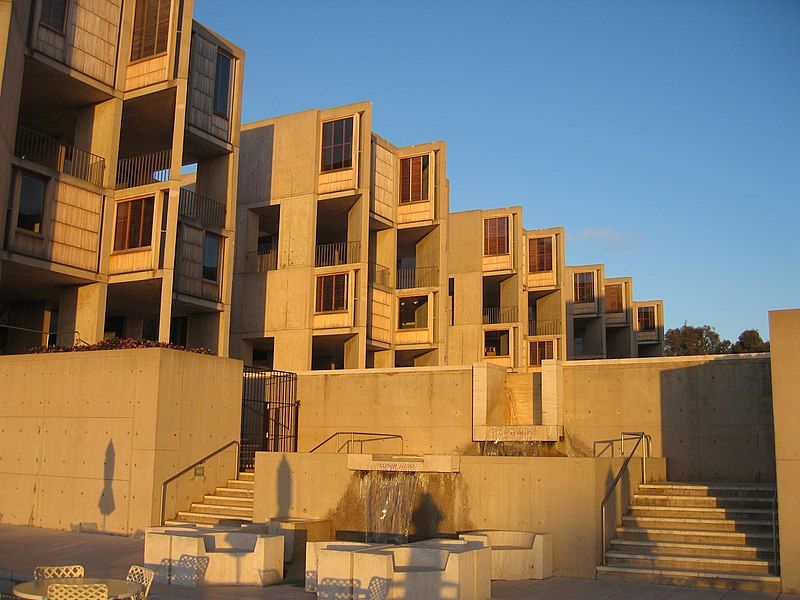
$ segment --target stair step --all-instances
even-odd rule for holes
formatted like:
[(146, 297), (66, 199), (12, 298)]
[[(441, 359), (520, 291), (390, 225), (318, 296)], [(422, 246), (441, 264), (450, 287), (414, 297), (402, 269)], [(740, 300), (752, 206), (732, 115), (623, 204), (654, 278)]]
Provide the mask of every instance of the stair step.
[(203, 513), (191, 511), (180, 511), (172, 522), (192, 523), (215, 524), (228, 521), (233, 522), (252, 522), (252, 517), (233, 517), (230, 515), (221, 514)]
[(771, 509), (773, 501), (772, 497), (746, 496), (689, 496), (649, 494), (633, 494), (633, 501), (636, 505), (653, 506), (687, 506), (696, 507), (729, 508), (747, 507)]
[(239, 497), (243, 497), (252, 498), (254, 495), (254, 489), (249, 489), (234, 487), (219, 487), (215, 489), (215, 494), (220, 496)]
[(636, 540), (621, 538), (615, 538), (610, 541), (611, 548), (625, 549), (634, 552), (644, 552), (654, 555), (671, 555), (723, 557), (751, 559), (760, 558), (773, 558), (773, 547), (769, 545), (758, 546), (752, 545), (733, 545), (702, 543), (671, 542), (647, 540)]
[(255, 477), (255, 476), (254, 472), (239, 472), (237, 478), (238, 480), (243, 481), (254, 481)]
[(629, 512), (634, 516), (687, 518), (720, 519), (747, 520), (757, 521), (762, 520), (768, 520), (771, 525), (773, 513), (772, 509), (756, 508), (721, 508), (682, 506), (660, 506), (632, 505)]
[(705, 496), (724, 496), (773, 497), (775, 490), (774, 484), (732, 483), (696, 483), (690, 484), (665, 482), (658, 483), (643, 484), (639, 486), (639, 491), (657, 495)]
[(654, 517), (626, 515), (623, 518), (623, 524), (635, 527), (670, 529), (674, 528), (678, 529), (708, 532), (709, 531), (725, 531), (745, 533), (769, 530), (770, 534), (772, 530), (772, 520), (736, 520), (719, 518), (719, 519), (688, 518), (670, 517)]
[(677, 585), (689, 585), (706, 587), (748, 590), (753, 591), (780, 592), (780, 578), (772, 575), (764, 575), (686, 570), (674, 570), (616, 565), (602, 565), (597, 567), (598, 578), (604, 580), (633, 581)]
[(765, 545), (772, 543), (772, 532), (745, 532), (723, 531), (708, 531), (674, 528), (676, 529), (666, 529), (649, 527), (623, 526), (616, 529), (617, 535), (632, 540), (702, 543), (718, 543), (722, 542), (728, 545), (747, 545), (759, 542)]
[(606, 556), (610, 564), (670, 569), (712, 572), (722, 571), (731, 573), (752, 574), (761, 574), (768, 575), (774, 563), (770, 560), (721, 558), (704, 556), (656, 555), (645, 553), (633, 553), (621, 551), (608, 551)]
[(206, 494), (203, 499), (203, 504), (214, 504), (226, 506), (242, 506), (252, 508), (254, 500), (252, 496), (245, 497), (222, 495), (216, 495)]
[(252, 521), (253, 507), (240, 507), (214, 504), (196, 503), (191, 503), (190, 512), (206, 514), (224, 515), (228, 517), (249, 517)]
[(254, 490), (254, 481), (233, 479), (231, 480), (227, 480), (227, 487), (230, 487), (240, 489)]

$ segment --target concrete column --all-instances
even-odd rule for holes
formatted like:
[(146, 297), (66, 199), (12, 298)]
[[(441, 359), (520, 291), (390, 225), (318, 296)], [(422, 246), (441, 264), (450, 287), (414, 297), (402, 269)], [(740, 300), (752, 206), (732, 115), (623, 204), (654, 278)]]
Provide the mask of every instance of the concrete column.
[(161, 342), (169, 343), (170, 339), (170, 332), (172, 313), (171, 314), (172, 304), (173, 282), (173, 270), (164, 269), (162, 279), (159, 314), (159, 334), (158, 341)]
[(51, 329), (52, 308), (49, 302), (31, 302), (15, 304), (11, 307), (8, 325), (21, 329), (8, 329), (7, 353), (12, 354), (21, 353), (30, 348), (43, 346), (47, 345), (48, 333)]
[(382, 351), (374, 351), (374, 368), (394, 368), (394, 350), (386, 350)]
[(365, 362), (365, 354), (362, 362), (360, 348), (361, 350), (360, 337), (357, 333), (347, 340), (344, 344), (344, 369), (353, 369), (364, 368)]
[[(80, 286), (69, 286), (62, 289), (59, 305), (59, 313), (58, 332), (66, 332), (59, 336), (58, 345), (72, 346), (76, 338), (88, 344), (93, 344), (103, 340), (104, 331), (107, 291), (107, 284), (101, 282)], [(77, 334), (68, 333), (76, 330)]]

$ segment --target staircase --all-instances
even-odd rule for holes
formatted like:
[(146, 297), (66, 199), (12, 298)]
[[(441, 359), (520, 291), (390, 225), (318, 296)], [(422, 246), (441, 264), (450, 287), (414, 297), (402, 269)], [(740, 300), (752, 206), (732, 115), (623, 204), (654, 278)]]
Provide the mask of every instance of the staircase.
[(172, 525), (183, 523), (208, 524), (218, 524), (223, 521), (253, 522), (254, 473), (240, 472), (236, 479), (228, 480), (225, 487), (218, 487), (213, 494), (206, 494), (201, 502), (191, 504), (190, 510), (178, 512), (176, 518), (166, 522)]
[(694, 484), (665, 482), (640, 485), (606, 553), (607, 564), (596, 567), (598, 579), (642, 582), (780, 592), (780, 578), (776, 575), (773, 533), (773, 484), (727, 483)]

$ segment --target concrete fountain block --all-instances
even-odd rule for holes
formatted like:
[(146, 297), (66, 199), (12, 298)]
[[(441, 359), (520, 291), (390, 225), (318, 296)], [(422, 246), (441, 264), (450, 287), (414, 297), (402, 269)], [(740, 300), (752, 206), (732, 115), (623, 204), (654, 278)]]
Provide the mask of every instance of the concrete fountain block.
[(288, 563), (305, 561), (307, 542), (324, 542), (332, 539), (331, 521), (319, 519), (291, 518), (271, 518), (266, 523), (266, 529), (270, 534), (284, 535), (284, 561)]
[(348, 454), (348, 469), (362, 471), (403, 472), (450, 473), (460, 472), (460, 455), (413, 455), (379, 454)]
[(305, 589), (309, 592), (317, 592), (319, 599), (344, 599), (353, 598), (353, 553), (386, 547), (382, 544), (339, 541), (328, 542), (308, 542), (306, 549), (306, 568)]
[(481, 543), (491, 549), (491, 580), (502, 580), (544, 579), (553, 576), (553, 542), (551, 533), (538, 533), (521, 531), (501, 530), (483, 530), (464, 533), (460, 535), (460, 539)]

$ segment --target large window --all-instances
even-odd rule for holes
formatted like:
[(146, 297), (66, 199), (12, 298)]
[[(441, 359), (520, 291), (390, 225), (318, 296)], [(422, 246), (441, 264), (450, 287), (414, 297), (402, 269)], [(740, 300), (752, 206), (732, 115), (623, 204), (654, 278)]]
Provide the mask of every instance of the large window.
[(623, 313), (623, 301), (622, 284), (605, 285), (605, 309), (606, 313)]
[(203, 252), (203, 279), (209, 281), (218, 282), (221, 259), (221, 239), (217, 236), (206, 232), (204, 239)]
[(552, 237), (548, 237), (534, 238), (529, 240), (529, 272), (548, 272), (553, 270)]
[(595, 298), (594, 283), (594, 272), (584, 272), (574, 274), (574, 301), (577, 303), (593, 302)]
[(166, 52), (169, 26), (171, 0), (136, 0), (133, 34), (130, 61), (137, 61), (161, 54)]
[(67, 8), (67, 0), (42, 0), (41, 5), (40, 23), (53, 30), (63, 35), (65, 32), (65, 28)]
[(554, 343), (551, 339), (550, 341), (534, 341), (530, 343), (529, 362), (529, 366), (541, 366), (542, 360), (554, 358)]
[(489, 218), (484, 220), (484, 256), (508, 254), (508, 216)]
[(484, 357), (505, 357), (509, 356), (509, 352), (510, 344), (509, 345), (510, 333), (508, 330), (500, 330), (498, 331), (486, 331), (484, 335), (485, 336), (484, 353)]
[(17, 227), (41, 235), (43, 226), (43, 217), (45, 201), (46, 185), (46, 180), (21, 171), (20, 195)]
[(427, 328), (428, 324), (428, 296), (416, 296), (412, 297), (404, 297), (399, 299), (399, 310), (398, 329), (420, 329)]
[(405, 158), (401, 160), (400, 203), (408, 203), (428, 200), (429, 176), (429, 155), (424, 155), (415, 157)]
[(332, 171), (352, 167), (352, 161), (353, 117), (323, 123), (323, 134), (321, 168), (322, 172)]
[(119, 251), (149, 246), (152, 242), (152, 236), (154, 201), (154, 197), (147, 197), (118, 203), (115, 224), (114, 251)]
[(217, 53), (214, 86), (213, 105), (213, 109), (215, 113), (227, 118), (229, 114), (229, 106), (232, 58), (223, 52), (219, 51)]
[(637, 320), (638, 322), (638, 331), (653, 331), (656, 329), (655, 306), (643, 306), (638, 308)]
[(324, 275), (316, 277), (316, 299), (315, 308), (316, 312), (331, 312), (347, 310), (347, 273), (340, 274)]

